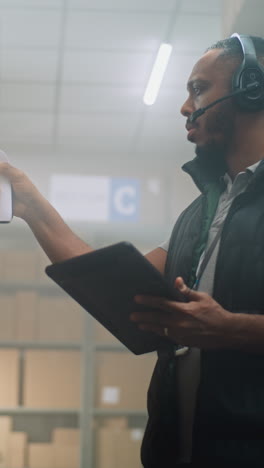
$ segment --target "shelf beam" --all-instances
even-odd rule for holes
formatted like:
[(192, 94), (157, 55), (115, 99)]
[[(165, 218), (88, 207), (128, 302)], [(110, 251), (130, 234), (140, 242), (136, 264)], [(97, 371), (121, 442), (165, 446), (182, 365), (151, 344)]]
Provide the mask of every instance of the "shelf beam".
[(32, 341), (26, 342), (21, 342), (14, 340), (10, 341), (0, 341), (0, 348), (6, 348), (29, 349), (38, 349), (57, 350), (61, 350), (65, 349), (68, 350), (81, 350), (82, 348), (82, 344), (80, 343), (61, 343), (55, 342), (57, 343), (49, 342), (39, 342), (35, 341), (31, 342)]
[(0, 415), (15, 415), (19, 414), (23, 415), (32, 414), (41, 414), (43, 415), (48, 414), (46, 415), (52, 414), (56, 415), (57, 414), (76, 415), (80, 414), (80, 408), (34, 408), (24, 407), (20, 406), (22, 407), (0, 407)]

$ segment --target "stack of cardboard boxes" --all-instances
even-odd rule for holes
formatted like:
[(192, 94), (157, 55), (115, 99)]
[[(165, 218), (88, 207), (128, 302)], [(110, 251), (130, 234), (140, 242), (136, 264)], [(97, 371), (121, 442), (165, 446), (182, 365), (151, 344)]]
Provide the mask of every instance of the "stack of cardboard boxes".
[(78, 351), (27, 350), (25, 356), (23, 386), (23, 404), (25, 407), (36, 408), (80, 408), (81, 382), (81, 353)]
[(25, 464), (26, 454), (27, 437), (25, 433), (21, 432), (12, 432), (12, 421), (10, 417), (6, 416), (1, 416), (0, 419), (0, 468), (24, 468)]
[[(23, 381), (22, 388), (22, 405), (26, 407), (35, 408), (80, 408), (81, 380), (81, 353), (76, 351), (26, 350), (25, 353)], [(19, 404), (19, 384), (20, 378), (19, 351), (16, 349), (0, 349), (0, 408), (16, 408)]]
[(80, 306), (71, 299), (66, 296), (51, 296), (47, 297), (40, 295), (34, 290), (18, 290), (12, 294), (2, 293), (0, 297), (0, 341), (36, 342), (73, 343), (81, 343), (83, 338), (83, 321), (84, 313)]
[[(26, 350), (24, 358), (24, 373), (22, 381), (22, 403), (25, 407), (38, 408), (80, 408), (80, 386), (81, 360), (79, 351), (58, 351)], [(80, 450), (79, 437), (79, 431), (75, 429), (60, 428), (53, 431), (52, 443), (46, 444), (32, 444), (28, 442), (26, 433), (12, 431), (12, 418), (7, 416), (0, 416), (0, 468), (79, 468), (79, 454)], [(15, 349), (0, 349), (0, 408), (17, 408), (21, 397), (19, 390), (20, 374), (20, 364), (19, 351)]]
[(96, 468), (139, 468), (142, 466), (140, 460), (140, 450), (143, 434), (142, 428), (129, 428), (127, 418), (110, 418), (105, 421), (103, 425), (97, 429), (96, 446)]
[(0, 349), (0, 407), (9, 408), (17, 407), (19, 399), (19, 351), (16, 349)]
[(136, 356), (128, 352), (98, 352), (96, 356), (96, 408), (124, 410), (125, 409), (139, 411), (146, 411), (146, 406), (147, 392), (151, 376), (156, 359), (153, 353), (141, 356)]
[(78, 429), (56, 428), (52, 434), (52, 439), (51, 443), (32, 443), (28, 444), (27, 459), (27, 464), (28, 468), (80, 468), (80, 433)]
[[(44, 276), (45, 273), (40, 274), (40, 264), (43, 258), (43, 256), (40, 257), (39, 250), (36, 249), (26, 250), (19, 249), (15, 250), (10, 250), (6, 249), (0, 251), (0, 265), (1, 263), (0, 276), (1, 280), (5, 283), (18, 283), (23, 282), (25, 283), (33, 281), (35, 282), (37, 277)], [(47, 264), (50, 262), (47, 258)]]
[[(35, 286), (40, 283), (51, 282), (44, 274), (44, 267), (50, 261), (38, 252), (0, 252), (1, 267), (0, 278), (4, 284), (15, 283), (15, 289), (12, 293), (7, 290), (0, 297), (0, 341), (63, 343), (79, 343), (83, 341), (84, 317), (88, 315), (79, 305), (65, 295), (43, 296)], [(135, 356), (129, 352), (117, 351), (104, 352), (97, 350), (95, 354), (95, 370), (94, 381), (90, 384), (95, 386), (95, 394), (94, 407), (103, 410), (114, 410), (143, 415), (143, 424), (133, 428), (128, 418), (105, 418), (104, 424), (96, 424), (96, 468), (140, 468), (140, 449), (146, 412), (146, 399), (148, 386), (156, 360), (156, 353), (140, 356)], [(22, 362), (19, 349), (0, 349), (0, 407), (16, 407), (20, 405), (31, 408), (80, 408), (82, 351), (42, 349), (24, 349)], [(64, 428), (54, 430), (50, 443), (30, 443), (25, 433), (12, 432), (10, 418), (2, 416), (3, 431), (0, 424), (0, 439), (6, 448), (4, 457), (0, 452), (0, 468), (79, 468), (79, 457), (80, 447), (78, 431)], [(120, 344), (117, 340), (101, 326), (94, 321), (94, 342), (98, 344)]]
[[(102, 409), (109, 409), (131, 413), (131, 410), (138, 414), (143, 414), (146, 410), (146, 405), (147, 391), (151, 375), (156, 358), (154, 355), (135, 356), (130, 353), (124, 352), (98, 352), (96, 370), (97, 373), (95, 397), (96, 401), (96, 407)], [(105, 420), (105, 424), (97, 429), (96, 450), (97, 468), (137, 468), (141, 467), (140, 458), (140, 450), (143, 434), (143, 426), (130, 428), (128, 418), (110, 418)]]
[[(100, 409), (120, 411), (137, 414), (144, 414), (146, 410), (147, 391), (156, 360), (156, 353), (152, 353), (141, 356), (137, 356), (125, 351), (108, 352), (97, 351), (96, 358), (96, 367), (95, 406)], [(96, 431), (96, 468), (139, 468), (142, 466), (140, 460), (140, 451), (144, 430), (144, 423), (138, 427), (130, 427), (129, 417), (110, 417), (103, 420), (103, 424), (98, 424)], [(96, 342), (101, 345), (118, 344), (117, 340), (99, 324), (95, 322), (95, 334)]]
[(80, 437), (78, 429), (56, 428), (52, 434), (52, 439), (50, 443), (28, 443), (27, 433), (21, 432), (16, 432), (12, 431), (12, 421), (10, 417), (6, 416), (0, 416), (0, 468), (80, 468)]
[[(50, 263), (48, 259), (40, 250), (26, 251), (21, 250), (13, 251), (2, 251), (0, 253), (0, 280), (2, 284), (8, 286), (13, 285), (12, 293), (2, 291), (0, 298), (0, 341), (13, 341), (72, 342), (80, 343), (83, 338), (83, 321), (87, 313), (72, 299), (65, 294), (58, 295), (60, 290), (45, 274), (45, 266)], [(54, 294), (45, 295), (45, 291), (36, 288), (42, 284), (48, 284), (54, 288)]]

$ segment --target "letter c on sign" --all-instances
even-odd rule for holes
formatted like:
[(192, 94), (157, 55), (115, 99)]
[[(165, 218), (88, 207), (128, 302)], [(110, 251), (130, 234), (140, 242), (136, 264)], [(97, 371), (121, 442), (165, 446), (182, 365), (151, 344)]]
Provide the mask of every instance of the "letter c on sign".
[(114, 199), (113, 200), (116, 211), (123, 215), (127, 216), (131, 216), (136, 210), (136, 206), (134, 202), (133, 204), (133, 199), (137, 198), (136, 197), (136, 191), (134, 187), (130, 186), (123, 186), (118, 189), (114, 195)]

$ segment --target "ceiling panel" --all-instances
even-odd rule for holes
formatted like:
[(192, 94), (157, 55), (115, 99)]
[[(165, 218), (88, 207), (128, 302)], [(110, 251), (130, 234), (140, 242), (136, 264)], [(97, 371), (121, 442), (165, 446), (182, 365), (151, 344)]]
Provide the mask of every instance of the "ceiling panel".
[(197, 16), (193, 14), (191, 15), (179, 15), (175, 23), (172, 35), (172, 42), (175, 52), (190, 51), (195, 52), (200, 55), (213, 42), (221, 37), (221, 23), (218, 16), (210, 15)]
[(57, 71), (58, 53), (51, 50), (34, 50), (36, 49), (28, 50), (24, 49), (18, 50), (8, 50), (4, 49), (2, 52), (1, 63), (1, 76), (3, 80), (18, 81), (31, 81), (44, 82), (55, 81), (57, 77)]
[(110, 114), (90, 114), (85, 116), (77, 115), (62, 115), (60, 118), (57, 140), (58, 145), (66, 146), (67, 150), (71, 147), (75, 152), (81, 149), (86, 149), (86, 157), (91, 159), (95, 158), (99, 161), (98, 155), (102, 154), (103, 159), (111, 158), (113, 154), (116, 161), (116, 155), (122, 153), (122, 159), (125, 159), (127, 154), (131, 152), (134, 148), (134, 139), (137, 132), (139, 117), (138, 115), (122, 114), (118, 115)]
[(63, 76), (63, 80), (67, 82), (86, 82), (92, 84), (99, 83), (131, 84), (136, 85), (141, 84), (145, 84), (150, 72), (153, 59), (152, 54), (136, 53), (106, 52), (108, 51), (88, 52), (66, 51), (64, 57)]
[(0, 89), (0, 107), (1, 111), (5, 110), (22, 111), (47, 111), (52, 112), (54, 108), (55, 92), (55, 85), (22, 84), (2, 83)]
[(137, 10), (160, 11), (172, 11), (180, 2), (180, 0), (132, 0), (134, 1), (128, 0), (68, 0), (69, 7), (74, 8), (84, 8), (104, 10), (128, 10), (133, 11)]
[(84, 116), (80, 114), (76, 115), (69, 115), (63, 114), (60, 119), (59, 128), (59, 135), (67, 140), (73, 138), (85, 137), (86, 139), (91, 138), (103, 138), (108, 137), (122, 139), (126, 139), (133, 136), (137, 128), (139, 117), (137, 114), (106, 114), (102, 115), (97, 113), (92, 114), (88, 114)]
[(0, 138), (2, 142), (10, 140), (13, 141), (29, 141), (35, 143), (52, 143), (53, 123), (54, 116), (51, 114), (39, 114), (29, 113), (31, 114), (20, 112), (22, 113), (0, 113)]
[(53, 47), (57, 47), (59, 43), (61, 14), (59, 11), (31, 10), (32, 9), (24, 10), (23, 9), (19, 11), (15, 10), (0, 11), (1, 37), (2, 47)]
[(186, 88), (187, 80), (197, 59), (200, 56), (190, 55), (186, 54), (185, 56), (179, 55), (175, 52), (174, 52), (169, 63), (166, 74), (164, 78), (162, 86), (165, 87), (170, 86), (174, 86), (179, 90), (181, 89), (186, 95)]
[[(130, 154), (134, 141), (133, 137), (127, 138), (123, 138), (123, 136), (118, 137), (114, 134), (103, 138), (98, 138), (98, 136), (91, 135), (89, 138), (82, 136), (74, 138), (66, 138), (62, 135), (58, 133), (56, 140), (57, 148), (62, 148), (62, 153), (67, 154), (71, 151), (71, 158), (72, 154), (75, 160), (74, 167), (75, 171), (76, 167), (83, 168), (86, 161), (93, 164), (97, 170), (101, 163), (102, 168), (99, 173), (108, 171), (110, 166), (124, 164), (125, 161), (130, 160)], [(62, 157), (62, 164), (64, 165), (59, 167), (65, 167), (63, 162), (64, 160), (64, 154)], [(71, 161), (71, 171), (73, 166)]]
[(115, 13), (93, 12), (73, 12), (68, 14), (65, 44), (68, 47), (74, 47), (94, 49), (102, 48), (103, 49), (113, 49), (138, 50), (143, 51), (156, 49), (159, 45), (161, 38), (166, 36), (170, 16), (166, 13), (154, 14), (149, 13), (147, 14), (140, 13), (129, 14), (117, 12)]
[(17, 9), (26, 8), (30, 7), (35, 9), (38, 8), (47, 8), (54, 7), (59, 8), (57, 7), (62, 7), (64, 3), (64, 0), (0, 0), (0, 7), (7, 8), (15, 8)]
[[(177, 0), (0, 0), (0, 135), (13, 145), (32, 145), (32, 152), (36, 153), (36, 144), (47, 145), (56, 148), (76, 148), (76, 154), (89, 154), (103, 160), (110, 155), (121, 161), (128, 159), (131, 154), (140, 161), (160, 158), (162, 162), (175, 157), (175, 146), (181, 153), (186, 149), (185, 119), (180, 116), (180, 108), (186, 97), (186, 82), (195, 62), (205, 48), (221, 37), (220, 0), (204, 0), (200, 2)], [(173, 43), (173, 53), (157, 101), (151, 108), (143, 105), (143, 96), (159, 44), (170, 37)]]
[(89, 112), (93, 111), (102, 112), (142, 112), (145, 110), (145, 106), (143, 102), (143, 87), (111, 86), (103, 86), (69, 85), (65, 85), (61, 87), (60, 106), (60, 110), (63, 112)]
[[(219, 16), (221, 15), (222, 7), (222, 0), (203, 0), (198, 2), (197, 0), (189, 0), (187, 1), (183, 1), (181, 2), (180, 11), (181, 13), (185, 13), (187, 12), (192, 14), (195, 13), (198, 15), (206, 15), (213, 14)], [(232, 3), (233, 0), (231, 0)]]

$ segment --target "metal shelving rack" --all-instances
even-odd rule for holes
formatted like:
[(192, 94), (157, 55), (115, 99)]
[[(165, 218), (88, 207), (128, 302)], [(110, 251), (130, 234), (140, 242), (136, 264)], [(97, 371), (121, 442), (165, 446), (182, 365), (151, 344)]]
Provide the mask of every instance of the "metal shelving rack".
[[(80, 451), (80, 468), (95, 468), (94, 449), (94, 437), (93, 422), (95, 418), (120, 417), (138, 417), (145, 422), (147, 418), (147, 411), (142, 410), (120, 409), (102, 409), (94, 407), (94, 392), (95, 358), (97, 352), (129, 352), (124, 346), (117, 344), (101, 344), (95, 343), (93, 333), (94, 320), (88, 314), (85, 320), (84, 333), (84, 338), (82, 343), (74, 343), (27, 341), (25, 342), (13, 341), (0, 341), (0, 348), (18, 348), (22, 353), (27, 349), (58, 350), (80, 350), (82, 354), (82, 363), (81, 402), (80, 408), (29, 408), (21, 406), (13, 407), (0, 407), (0, 415), (9, 415), (14, 417), (18, 415), (27, 416), (37, 415), (44, 416), (65, 415), (78, 417), (81, 436)], [(17, 290), (32, 290), (44, 295), (48, 295), (61, 296), (66, 294), (51, 282), (38, 280), (30, 282), (21, 280), (10, 283), (5, 281), (0, 283), (0, 293), (11, 294)], [(27, 233), (27, 228), (20, 226), (18, 230), (11, 226), (11, 230), (6, 231), (8, 237), (3, 240), (8, 248), (13, 248), (14, 242), (17, 239), (16, 249), (27, 247), (34, 248), (34, 239), (31, 235)], [(127, 233), (125, 232), (122, 238), (128, 238)], [(141, 233), (137, 231), (137, 237), (141, 238)], [(112, 241), (114, 244), (115, 240), (113, 237)], [(97, 242), (92, 242), (95, 246)], [(152, 229), (148, 228), (153, 233)]]
[[(120, 409), (102, 409), (94, 407), (94, 359), (97, 351), (110, 352), (129, 352), (126, 348), (120, 344), (95, 344), (93, 334), (93, 319), (87, 316), (85, 326), (85, 330), (83, 343), (66, 343), (29, 341), (25, 342), (13, 341), (0, 341), (0, 348), (16, 348), (23, 352), (28, 349), (55, 350), (80, 350), (82, 353), (82, 361), (81, 404), (80, 408), (32, 408), (20, 406), (14, 407), (0, 407), (0, 415), (7, 415), (14, 416), (21, 415), (25, 416), (30, 415), (49, 416), (60, 415), (77, 416), (79, 420), (79, 424), (81, 437), (80, 450), (80, 468), (94, 468), (95, 464), (93, 446), (94, 448), (93, 419), (100, 417), (112, 417), (135, 416), (145, 418), (147, 417), (147, 412), (142, 410)], [(0, 289), (0, 293), (4, 291), (24, 288), (28, 289), (30, 286), (22, 282), (15, 285), (4, 285)], [(54, 286), (39, 285), (31, 285), (35, 290), (49, 292), (54, 292)]]
[[(84, 343), (56, 342), (49, 341), (45, 342), (39, 341), (24, 341), (10, 340), (8, 341), (0, 341), (0, 349), (17, 348), (20, 352), (20, 378), (22, 373), (22, 362), (23, 352), (28, 349), (45, 350), (75, 350), (80, 351), (85, 354), (86, 348)], [(77, 408), (37, 408), (25, 407), (21, 405), (16, 407), (0, 407), (0, 415), (17, 416), (74, 416), (78, 417), (79, 421), (84, 421), (84, 415), (82, 407)], [(61, 290), (51, 283), (49, 284), (39, 281), (32, 282), (26, 281), (17, 281), (13, 283), (5, 282), (1, 282), (0, 289), (0, 293), (11, 294), (17, 290), (21, 291), (33, 290), (44, 295), (62, 296), (65, 294)], [(87, 451), (86, 444), (86, 438), (81, 435), (81, 443), (80, 448), (81, 460), (85, 460), (83, 454)], [(82, 389), (85, 381), (85, 370), (88, 366), (83, 365), (83, 376)], [(91, 466), (92, 465), (82, 461), (80, 468)], [(82, 423), (80, 425), (81, 433), (84, 428)], [(83, 396), (82, 400), (85, 405), (85, 396)], [(85, 360), (85, 356), (83, 356), (83, 363)]]
[(82, 388), (83, 392), (82, 397), (82, 406), (80, 414), (81, 444), (81, 459), (80, 468), (95, 468), (94, 449), (94, 432), (92, 427), (94, 418), (103, 417), (129, 417), (134, 416), (144, 418), (146, 421), (147, 415), (147, 411), (126, 408), (122, 409), (103, 409), (94, 407), (94, 386), (90, 383), (94, 381), (95, 363), (95, 356), (97, 351), (110, 352), (129, 352), (129, 350), (124, 346), (120, 344), (100, 344), (94, 343), (93, 330), (93, 319), (88, 316), (86, 323), (86, 338), (83, 348), (84, 357), (83, 360), (84, 363), (89, 363), (83, 373), (83, 383)]

